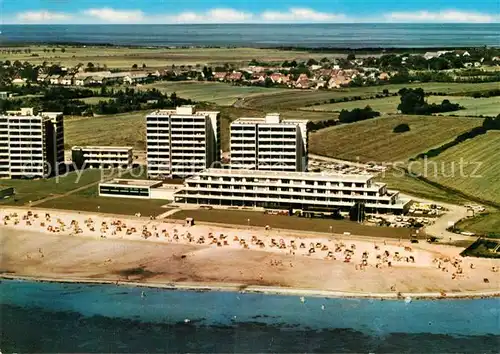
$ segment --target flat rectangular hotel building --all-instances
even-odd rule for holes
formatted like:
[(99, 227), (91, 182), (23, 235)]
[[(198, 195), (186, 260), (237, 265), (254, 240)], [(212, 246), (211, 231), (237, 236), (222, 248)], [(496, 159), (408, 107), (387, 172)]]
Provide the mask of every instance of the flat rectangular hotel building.
[(147, 161), (148, 177), (157, 178), (173, 176), (187, 177), (212, 166), (212, 164), (220, 161), (220, 113), (216, 111), (196, 111), (195, 106), (181, 106), (174, 110), (160, 110), (149, 114), (146, 118), (147, 134)]
[(41, 178), (56, 174), (58, 170), (64, 163), (64, 136), (63, 115), (59, 112), (46, 112), (36, 113), (33, 108), (22, 108), (18, 111), (10, 111), (0, 114), (0, 178)]
[(76, 165), (78, 167), (128, 167), (132, 165), (133, 161), (133, 147), (101, 146), (74, 146), (72, 149), (72, 160)]
[(347, 213), (356, 202), (364, 203), (368, 213), (404, 213), (410, 201), (400, 200), (398, 191), (389, 191), (385, 184), (375, 182), (372, 175), (351, 175), (299, 172), (277, 172), (230, 169), (207, 169), (190, 178), (186, 179), (184, 188), (174, 194), (174, 204), (194, 204), (220, 206), (257, 207), (275, 209), (293, 209), (323, 211), (339, 210)]
[(240, 118), (234, 121), (231, 125), (230, 156), (232, 168), (272, 171), (307, 171), (307, 147), (308, 143), (307, 126), (307, 120), (281, 120), (280, 115), (276, 113), (268, 114), (263, 118)]

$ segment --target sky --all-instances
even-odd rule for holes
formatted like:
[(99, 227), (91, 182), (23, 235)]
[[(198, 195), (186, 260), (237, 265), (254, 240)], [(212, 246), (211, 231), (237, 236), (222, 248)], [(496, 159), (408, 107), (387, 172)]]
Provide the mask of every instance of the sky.
[(148, 0), (0, 0), (0, 24), (146, 24), (150, 23), (167, 24), (200, 23), (316, 23), (389, 22), (422, 23), (430, 22), (483, 23), (500, 23), (500, 0), (482, 0), (478, 1), (462, 0), (306, 0)]

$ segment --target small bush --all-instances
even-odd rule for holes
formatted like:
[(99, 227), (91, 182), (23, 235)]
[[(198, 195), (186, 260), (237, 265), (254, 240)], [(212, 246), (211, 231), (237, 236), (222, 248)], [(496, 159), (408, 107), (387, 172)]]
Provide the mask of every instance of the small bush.
[(404, 123), (401, 124), (397, 125), (393, 130), (394, 133), (403, 133), (411, 130), (408, 124)]

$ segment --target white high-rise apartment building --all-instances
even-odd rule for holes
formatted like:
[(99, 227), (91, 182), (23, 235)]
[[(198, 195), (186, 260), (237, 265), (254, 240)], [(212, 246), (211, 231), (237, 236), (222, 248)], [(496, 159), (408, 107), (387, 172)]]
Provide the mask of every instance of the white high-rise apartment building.
[(59, 169), (64, 163), (64, 134), (63, 115), (59, 112), (42, 112), (37, 114), (32, 108), (22, 108), (18, 111), (9, 111), (0, 114), (0, 178), (39, 178), (57, 174)]
[(231, 157), (231, 168), (262, 170), (273, 171), (306, 171), (308, 163), (307, 154), (308, 137), (306, 120), (282, 120), (279, 114), (278, 113), (268, 114), (263, 118), (240, 118), (231, 123), (231, 139), (230, 143)]
[(181, 106), (173, 110), (161, 110), (151, 113), (146, 117), (147, 133), (147, 162), (148, 176), (154, 178), (174, 176), (183, 177), (190, 176), (209, 167), (220, 161), (220, 112), (214, 111), (196, 111), (195, 106)]

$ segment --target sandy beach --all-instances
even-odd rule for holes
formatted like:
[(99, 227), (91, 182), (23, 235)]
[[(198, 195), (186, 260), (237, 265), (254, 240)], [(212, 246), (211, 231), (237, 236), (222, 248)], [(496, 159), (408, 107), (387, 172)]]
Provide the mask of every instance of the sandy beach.
[(7, 277), (26, 277), (50, 280), (131, 283), (162, 287), (240, 289), (289, 293), (316, 293), (322, 295), (371, 296), (392, 298), (403, 295), (452, 297), (457, 296), (490, 296), (500, 294), (499, 260), (460, 257), (461, 248), (451, 246), (384, 239), (352, 239), (342, 235), (316, 234), (259, 228), (220, 226), (205, 224), (186, 225), (183, 221), (153, 220), (146, 218), (22, 208), (5, 208), (0, 211), (0, 239), (2, 246), (0, 273)]

